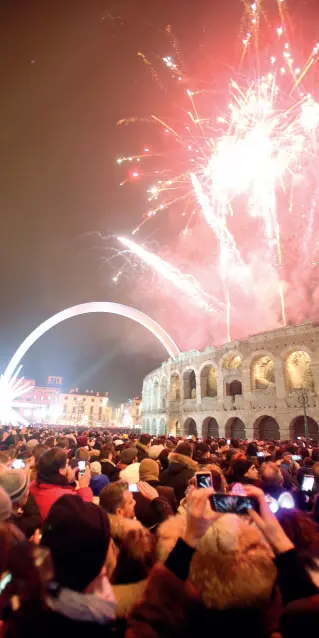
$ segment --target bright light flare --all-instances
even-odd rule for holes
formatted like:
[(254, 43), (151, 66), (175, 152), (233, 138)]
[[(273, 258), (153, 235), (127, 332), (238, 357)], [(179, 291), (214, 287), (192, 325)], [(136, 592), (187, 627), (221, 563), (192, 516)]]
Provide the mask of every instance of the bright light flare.
[(13, 374), (12, 376), (5, 374), (1, 375), (0, 380), (0, 422), (3, 424), (21, 424), (28, 425), (28, 422), (14, 409), (22, 406), (21, 402), (19, 401), (25, 394), (31, 390), (33, 386), (29, 381), (25, 381), (24, 378), (17, 378), (21, 370), (22, 366), (20, 366)]

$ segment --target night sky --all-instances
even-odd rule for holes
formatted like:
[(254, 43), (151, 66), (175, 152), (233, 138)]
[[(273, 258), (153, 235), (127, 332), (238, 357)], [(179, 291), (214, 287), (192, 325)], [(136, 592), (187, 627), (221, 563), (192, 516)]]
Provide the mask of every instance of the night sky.
[[(135, 294), (133, 277), (117, 285), (112, 284), (113, 268), (105, 262), (105, 245), (96, 234), (128, 234), (140, 221), (145, 208), (144, 188), (131, 186), (120, 188), (119, 183), (123, 177), (116, 162), (118, 156), (152, 142), (152, 134), (136, 127), (117, 127), (117, 120), (133, 115), (146, 116), (153, 112), (169, 114), (174, 108), (175, 94), (160, 91), (137, 55), (138, 51), (161, 58), (169, 51), (164, 31), (165, 24), (172, 24), (185, 52), (187, 64), (197, 76), (213, 74), (220, 65), (232, 64), (242, 8), (238, 0), (195, 0), (120, 0), (112, 3), (105, 0), (2, 0), (0, 6), (0, 153), (1, 267), (0, 271), (2, 298), (0, 314), (0, 366), (2, 370), (22, 339), (41, 322), (64, 308), (88, 301), (113, 301), (134, 306), (152, 314), (152, 305)], [(128, 320), (103, 314), (80, 317), (61, 324), (42, 337), (24, 358), (24, 375), (40, 384), (50, 375), (63, 375), (66, 389), (72, 386), (108, 391), (113, 400), (123, 400), (140, 393), (143, 377), (167, 357), (165, 351), (145, 329)], [(165, 308), (165, 327), (169, 330), (169, 309)], [(292, 2), (300, 7), (308, 3)]]

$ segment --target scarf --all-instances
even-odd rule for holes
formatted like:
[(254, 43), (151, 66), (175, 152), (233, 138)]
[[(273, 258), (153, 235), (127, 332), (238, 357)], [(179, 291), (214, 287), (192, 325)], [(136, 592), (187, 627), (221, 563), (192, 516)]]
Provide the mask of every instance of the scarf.
[(116, 619), (116, 603), (113, 591), (108, 579), (103, 577), (100, 590), (90, 594), (79, 592), (66, 588), (59, 589), (56, 596), (50, 594), (47, 599), (47, 605), (51, 610), (75, 621), (89, 622), (104, 625), (111, 623)]

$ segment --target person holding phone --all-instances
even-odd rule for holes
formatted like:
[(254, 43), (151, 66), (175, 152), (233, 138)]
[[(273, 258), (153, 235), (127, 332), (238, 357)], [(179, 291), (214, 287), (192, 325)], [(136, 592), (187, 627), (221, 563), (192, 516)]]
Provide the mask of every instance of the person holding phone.
[(31, 483), (30, 490), (37, 502), (40, 511), (42, 522), (46, 518), (51, 507), (55, 501), (65, 494), (78, 494), (85, 501), (92, 501), (93, 495), (91, 488), (89, 486), (91, 475), (89, 465), (87, 465), (83, 475), (79, 474), (78, 479), (79, 489), (74, 488), (74, 472), (69, 468), (66, 450), (57, 447), (47, 450), (39, 459), (36, 480)]

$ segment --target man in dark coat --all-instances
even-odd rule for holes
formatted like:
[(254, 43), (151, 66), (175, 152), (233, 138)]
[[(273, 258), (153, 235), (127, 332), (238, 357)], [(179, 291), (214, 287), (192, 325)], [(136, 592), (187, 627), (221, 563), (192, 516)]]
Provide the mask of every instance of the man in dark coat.
[(149, 449), (151, 445), (151, 436), (147, 434), (142, 434), (139, 439), (140, 440), (136, 443), (136, 447), (138, 451), (138, 462), (140, 463), (143, 459), (148, 458)]
[[(139, 466), (139, 470), (140, 480), (150, 485), (155, 488), (160, 498), (165, 498), (171, 508), (173, 514), (175, 514), (177, 510), (177, 503), (174, 490), (173, 488), (160, 485), (159, 476), (159, 464), (155, 461), (151, 459), (144, 459)], [(135, 508), (135, 516), (144, 526), (150, 529), (161, 522), (161, 518), (156, 510), (152, 507), (152, 503), (139, 492), (134, 493), (134, 498), (136, 503)]]
[(184, 497), (189, 481), (193, 476), (198, 467), (196, 462), (192, 460), (193, 448), (189, 443), (184, 442), (177, 445), (175, 452), (171, 453), (168, 458), (169, 460), (169, 465), (167, 469), (163, 471), (160, 477), (160, 481), (161, 485), (166, 486), (173, 487), (178, 504)]

